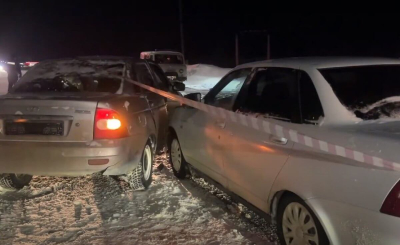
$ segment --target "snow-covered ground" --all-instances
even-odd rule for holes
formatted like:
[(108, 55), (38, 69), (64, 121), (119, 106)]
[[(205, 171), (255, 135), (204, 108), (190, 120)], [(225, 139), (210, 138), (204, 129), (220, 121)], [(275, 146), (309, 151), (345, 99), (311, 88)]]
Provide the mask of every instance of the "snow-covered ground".
[(194, 65), (188, 65), (187, 68), (188, 76), (187, 81), (185, 81), (186, 88), (184, 93), (188, 93), (199, 92), (203, 94), (203, 95), (207, 93), (212, 87), (214, 87), (217, 82), (231, 70), (230, 68), (222, 68), (211, 65), (199, 64)]
[(0, 244), (130, 244), (277, 244), (275, 229), (269, 222), (259, 218), (242, 206), (232, 203), (228, 196), (206, 183), (202, 179), (186, 180), (180, 181), (174, 177), (170, 169), (165, 154), (156, 158), (157, 164), (163, 163), (166, 167), (161, 170), (155, 167), (154, 182), (148, 191), (134, 192), (123, 182), (99, 174), (77, 178), (34, 177), (30, 187), (26, 187), (18, 192), (9, 192), (0, 194)]

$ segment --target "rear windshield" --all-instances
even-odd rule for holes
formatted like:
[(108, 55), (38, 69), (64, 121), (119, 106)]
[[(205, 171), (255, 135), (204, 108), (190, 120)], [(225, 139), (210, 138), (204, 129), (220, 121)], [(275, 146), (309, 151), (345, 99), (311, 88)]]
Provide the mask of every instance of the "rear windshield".
[(374, 66), (365, 66), (323, 69), (319, 70), (330, 85), (338, 98), (345, 107), (354, 112), (357, 117), (364, 119), (376, 119), (386, 117), (400, 117), (400, 65), (378, 65)]
[(33, 80), (29, 82), (18, 84), (12, 89), (11, 93), (21, 93), (44, 92), (98, 92), (115, 93), (119, 92), (121, 85), (121, 79), (112, 78), (104, 77), (98, 77), (82, 76), (76, 75), (78, 76), (59, 76), (52, 78), (40, 78)]
[(183, 64), (183, 60), (182, 56), (178, 55), (159, 54), (158, 54), (156, 54), (155, 57), (155, 62), (158, 64)]

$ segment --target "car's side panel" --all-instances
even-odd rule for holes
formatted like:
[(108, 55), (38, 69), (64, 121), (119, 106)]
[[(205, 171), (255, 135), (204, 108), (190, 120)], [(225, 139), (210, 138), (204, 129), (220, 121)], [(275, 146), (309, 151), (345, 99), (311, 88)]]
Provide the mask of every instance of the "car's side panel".
[(179, 139), (183, 138), (181, 143), (187, 161), (198, 169), (224, 186), (227, 187), (227, 180), (224, 174), (223, 167), (224, 169), (224, 159), (223, 155), (226, 153), (226, 149), (223, 148), (221, 142), (221, 128), (217, 127), (216, 120), (211, 114), (186, 106), (184, 115), (182, 119), (179, 131), (181, 132), (178, 136)]
[(400, 235), (398, 228), (400, 225), (400, 218), (387, 215), (377, 212), (347, 204), (324, 199), (319, 199), (318, 198), (306, 200), (307, 205), (311, 207), (323, 226), (331, 243), (335, 245), (360, 244), (374, 244), (399, 245)]
[(313, 149), (295, 142), (294, 150), (286, 164), (275, 181), (269, 197), (272, 198), (277, 191), (287, 190), (293, 192), (305, 200), (312, 198), (318, 198), (351, 204), (352, 205), (376, 211), (379, 211), (384, 200), (391, 189), (400, 178), (400, 172), (368, 168), (367, 166), (362, 167), (351, 163), (352, 160)]
[(117, 111), (126, 121), (129, 134), (128, 141), (128, 152), (126, 161), (122, 161), (109, 168), (104, 174), (109, 175), (118, 175), (125, 174), (134, 169), (140, 161), (143, 149), (150, 136), (155, 141), (157, 140), (156, 127), (153, 117), (153, 115), (148, 105), (146, 98), (138, 96), (132, 96), (124, 95), (126, 96), (121, 96), (111, 101), (104, 101), (98, 104), (102, 107), (108, 106), (112, 109)]

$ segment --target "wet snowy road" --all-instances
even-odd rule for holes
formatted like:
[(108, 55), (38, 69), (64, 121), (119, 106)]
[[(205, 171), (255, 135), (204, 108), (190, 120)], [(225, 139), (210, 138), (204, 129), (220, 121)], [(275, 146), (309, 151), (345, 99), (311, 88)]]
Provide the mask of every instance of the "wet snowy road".
[(276, 244), (275, 229), (266, 221), (259, 218), (244, 208), (231, 203), (228, 197), (200, 179), (179, 181), (174, 177), (166, 163), (165, 156), (158, 156), (157, 163), (163, 162), (167, 167), (161, 170), (155, 169), (153, 184), (148, 191), (134, 192), (123, 182), (99, 175), (76, 178), (59, 178), (35, 177), (30, 186), (16, 193), (9, 192), (0, 194), (0, 244), (136, 244)]

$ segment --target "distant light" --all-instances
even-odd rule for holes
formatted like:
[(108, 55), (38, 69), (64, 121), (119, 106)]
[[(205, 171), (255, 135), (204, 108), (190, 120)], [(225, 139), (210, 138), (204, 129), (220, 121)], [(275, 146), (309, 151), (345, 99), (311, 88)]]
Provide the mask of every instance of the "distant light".
[(24, 123), (28, 121), (27, 119), (17, 119), (13, 121), (19, 123)]
[(1, 64), (0, 67), (0, 71), (4, 71), (4, 68)]

